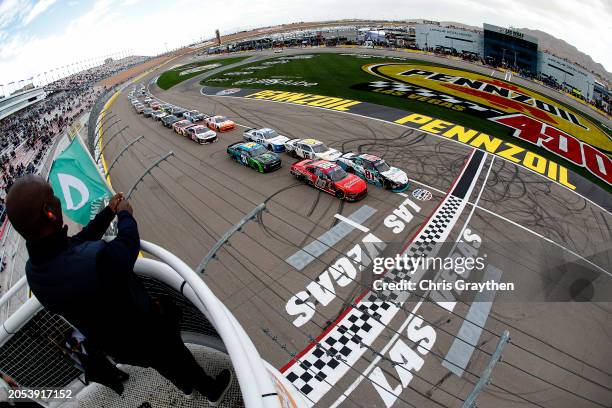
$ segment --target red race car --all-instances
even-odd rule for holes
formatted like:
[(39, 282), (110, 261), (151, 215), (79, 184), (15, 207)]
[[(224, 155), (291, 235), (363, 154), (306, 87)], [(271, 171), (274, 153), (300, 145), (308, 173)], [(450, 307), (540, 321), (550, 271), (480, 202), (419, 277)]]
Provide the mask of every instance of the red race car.
[(367, 195), (367, 183), (357, 176), (346, 172), (336, 163), (325, 160), (312, 160), (308, 159), (297, 162), (291, 166), (291, 173), (299, 180), (311, 185), (346, 201), (359, 201)]

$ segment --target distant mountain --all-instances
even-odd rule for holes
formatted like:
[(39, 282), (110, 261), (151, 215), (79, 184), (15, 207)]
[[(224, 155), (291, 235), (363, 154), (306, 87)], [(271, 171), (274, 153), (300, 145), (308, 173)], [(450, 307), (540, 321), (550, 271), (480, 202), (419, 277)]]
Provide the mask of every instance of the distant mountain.
[[(539, 50), (548, 52), (558, 57), (566, 59), (581, 66), (594, 73), (605, 80), (608, 84), (612, 84), (612, 74), (605, 69), (602, 64), (596, 62), (588, 55), (582, 52), (575, 47), (566, 42), (540, 30), (533, 30), (525, 28), (519, 28), (519, 30), (538, 38)], [(482, 30), (482, 27), (478, 27), (455, 22), (441, 22), (442, 25), (450, 25), (463, 28), (470, 29)]]

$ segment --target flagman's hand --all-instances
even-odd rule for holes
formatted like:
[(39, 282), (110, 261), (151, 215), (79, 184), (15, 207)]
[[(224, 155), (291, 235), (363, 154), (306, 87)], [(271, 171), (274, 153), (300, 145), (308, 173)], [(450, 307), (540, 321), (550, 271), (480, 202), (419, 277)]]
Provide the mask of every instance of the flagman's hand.
[(117, 211), (117, 208), (120, 202), (122, 202), (124, 198), (124, 194), (121, 192), (119, 192), (112, 197), (108, 205), (108, 206), (116, 215)]

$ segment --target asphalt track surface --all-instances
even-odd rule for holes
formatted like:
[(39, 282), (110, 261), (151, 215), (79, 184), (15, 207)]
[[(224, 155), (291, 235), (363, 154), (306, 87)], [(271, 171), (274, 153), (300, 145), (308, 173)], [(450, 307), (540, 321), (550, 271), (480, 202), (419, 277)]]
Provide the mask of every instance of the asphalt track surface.
[[(217, 239), (255, 205), (266, 201), (268, 211), (233, 238), (206, 270), (204, 280), (244, 326), (265, 359), (288, 375), (304, 376), (294, 381), (317, 406), (370, 407), (398, 406), (431, 407), (460, 407), (480, 376), (504, 329), (510, 331), (511, 341), (503, 350), (503, 360), (494, 367), (492, 382), (478, 398), (479, 407), (611, 407), (612, 401), (612, 334), (610, 252), (612, 215), (572, 192), (533, 173), (493, 156), (478, 154), (468, 147), (395, 125), (330, 111), (261, 101), (200, 95), (197, 77), (164, 92), (152, 85), (151, 89), (158, 98), (188, 108), (224, 115), (244, 126), (269, 126), (290, 137), (315, 137), (340, 150), (370, 152), (405, 170), (413, 180), (405, 196), (368, 185), (368, 196), (359, 203), (347, 203), (298, 182), (288, 172), (293, 159), (283, 154), (283, 167), (274, 173), (260, 174), (227, 158), (226, 146), (242, 139), (243, 126), (221, 135), (217, 143), (201, 146), (134, 112), (127, 98), (128, 87), (109, 108), (122, 122), (105, 131), (105, 139), (110, 141), (104, 152), (107, 163), (112, 162), (124, 145), (138, 136), (145, 135), (117, 163), (110, 174), (115, 191), (127, 191), (138, 176), (160, 156), (172, 150), (175, 155), (155, 169), (139, 185), (131, 200), (142, 238), (160, 244), (195, 267)], [(475, 249), (506, 282), (516, 282), (516, 292), (498, 292), (461, 376), (452, 373), (462, 364), (442, 363), (453, 349), (460, 360), (467, 343), (456, 338), (479, 316), (472, 307), (481, 303), (462, 297), (450, 312), (421, 292), (414, 293), (390, 314), (361, 313), (361, 319), (374, 329), (351, 336), (342, 354), (329, 358), (330, 349), (341, 349), (324, 341), (344, 333), (343, 326), (359, 307), (386, 302), (367, 303), (371, 277), (365, 255), (358, 263), (356, 276), (319, 293), (319, 301), (308, 298), (309, 316), (301, 326), (293, 323), (300, 315), (285, 310), (290, 300), (358, 244), (365, 254), (378, 249), (378, 255), (393, 256), (409, 244), (416, 245), (434, 224), (442, 241), (432, 250), (445, 257), (461, 235), (478, 234), (483, 242)], [(333, 215), (351, 216), (355, 211), (367, 215), (358, 228), (348, 229), (346, 235), (300, 270), (286, 261), (298, 251), (315, 246), (322, 235), (344, 223)], [(393, 233), (383, 220), (401, 206), (411, 214), (401, 232)], [(425, 188), (433, 194), (430, 201), (418, 201), (411, 195), (415, 188)], [(435, 342), (414, 334), (428, 325), (435, 333)], [(320, 370), (310, 365), (319, 353), (328, 365)], [(386, 244), (365, 246), (369, 232)], [(114, 131), (127, 124), (130, 128), (111, 140)], [(145, 85), (160, 72), (154, 72), (141, 80)]]

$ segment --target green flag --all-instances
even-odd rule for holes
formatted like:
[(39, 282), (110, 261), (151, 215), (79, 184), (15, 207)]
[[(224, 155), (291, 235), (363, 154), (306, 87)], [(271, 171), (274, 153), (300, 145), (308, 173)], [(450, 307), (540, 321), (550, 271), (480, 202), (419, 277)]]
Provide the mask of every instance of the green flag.
[(98, 171), (93, 161), (77, 136), (63, 152), (54, 159), (49, 175), (49, 180), (56, 195), (61, 201), (64, 214), (77, 223), (85, 225), (89, 222), (93, 211), (99, 207), (104, 198), (112, 196), (111, 192)]

